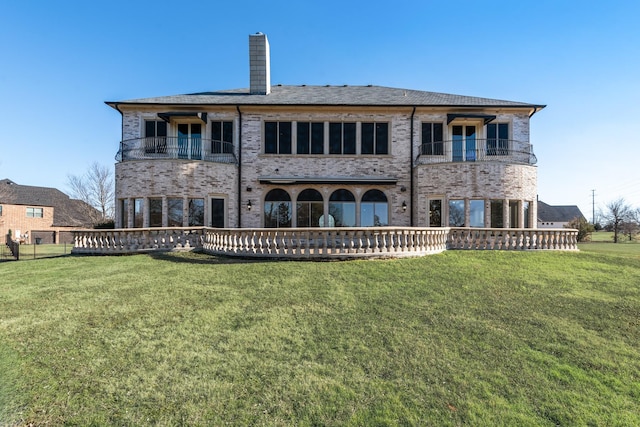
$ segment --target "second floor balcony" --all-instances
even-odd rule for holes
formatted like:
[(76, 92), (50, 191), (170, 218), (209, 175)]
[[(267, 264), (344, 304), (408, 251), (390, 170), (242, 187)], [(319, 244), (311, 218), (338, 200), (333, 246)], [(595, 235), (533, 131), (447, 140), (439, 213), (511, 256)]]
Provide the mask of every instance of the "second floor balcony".
[(149, 137), (130, 139), (122, 141), (118, 152), (115, 157), (116, 161), (121, 162), (136, 160), (171, 159), (198, 160), (213, 162), (235, 164), (237, 162), (232, 143), (216, 140), (191, 137), (173, 137), (164, 136), (160, 137)]
[(443, 141), (438, 141), (421, 145), (420, 152), (416, 160), (416, 165), (429, 164), (459, 162), (495, 162), (534, 165), (538, 162), (533, 150), (532, 145), (518, 141), (503, 139), (481, 139), (475, 138), (471, 140), (458, 139)]

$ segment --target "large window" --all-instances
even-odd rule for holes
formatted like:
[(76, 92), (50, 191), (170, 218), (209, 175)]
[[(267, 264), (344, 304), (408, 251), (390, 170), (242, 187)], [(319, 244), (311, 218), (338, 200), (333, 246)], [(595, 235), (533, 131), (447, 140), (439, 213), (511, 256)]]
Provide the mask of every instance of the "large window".
[(374, 226), (376, 227), (389, 225), (388, 216), (388, 203), (386, 195), (381, 190), (369, 190), (363, 195), (360, 206), (361, 226), (366, 227)]
[(361, 123), (361, 154), (374, 154), (383, 155), (388, 154), (388, 143), (389, 139), (388, 130), (388, 123)]
[(324, 154), (324, 123), (320, 122), (297, 122), (297, 154)]
[(189, 199), (188, 204), (188, 220), (189, 218), (188, 226), (204, 226), (204, 199), (198, 198)]
[(485, 204), (484, 200), (471, 200), (469, 204), (470, 206), (470, 222), (469, 227), (479, 227), (481, 228), (485, 226)]
[(292, 217), (292, 205), (290, 196), (285, 190), (279, 189), (275, 189), (266, 194), (264, 205), (264, 226), (270, 228), (291, 227)]
[(292, 144), (292, 122), (265, 122), (265, 153), (270, 154), (291, 154)]
[(504, 216), (503, 212), (504, 202), (501, 200), (491, 200), (490, 205), (490, 228), (504, 228)]
[(167, 200), (168, 206), (168, 227), (183, 227), (183, 198), (170, 198)]
[(43, 208), (26, 207), (26, 216), (29, 218), (43, 218)]
[(296, 221), (298, 227), (319, 227), (324, 225), (319, 223), (323, 213), (323, 197), (317, 190), (311, 189), (306, 189), (299, 194), (296, 205)]
[(145, 153), (149, 154), (156, 153), (166, 153), (167, 143), (167, 124), (165, 121), (147, 120), (145, 122)]
[(491, 156), (500, 155), (508, 155), (508, 150), (509, 128), (507, 123), (491, 123), (486, 125), (487, 137), (486, 143), (487, 155)]
[(143, 218), (144, 200), (140, 198), (136, 198), (138, 199), (134, 199), (134, 227), (139, 228), (143, 227)]
[(338, 227), (354, 227), (356, 224), (355, 197), (351, 192), (345, 189), (335, 190), (330, 197), (329, 202), (329, 218), (324, 219), (326, 226), (331, 226), (331, 223)]
[(149, 227), (162, 227), (162, 198), (149, 198)]
[(329, 123), (329, 154), (356, 154), (356, 123)]
[(233, 150), (233, 121), (211, 121), (211, 153), (215, 154), (224, 153), (231, 153)]
[(128, 224), (129, 212), (129, 203), (128, 199), (122, 199), (120, 202), (120, 216), (121, 226), (122, 228), (126, 228), (130, 225)]
[(465, 207), (464, 200), (456, 199), (450, 200), (448, 205), (449, 211), (449, 226), (454, 227), (461, 227), (465, 226)]
[(422, 140), (421, 155), (443, 155), (443, 123), (424, 123), (422, 123)]

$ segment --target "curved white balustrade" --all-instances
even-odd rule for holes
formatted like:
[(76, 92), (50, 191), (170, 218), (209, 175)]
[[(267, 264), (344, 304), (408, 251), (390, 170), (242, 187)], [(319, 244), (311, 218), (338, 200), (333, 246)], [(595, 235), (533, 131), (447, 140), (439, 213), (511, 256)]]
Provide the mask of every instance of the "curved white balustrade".
[(341, 259), (375, 257), (412, 257), (438, 253), (450, 249), (485, 250), (577, 250), (577, 231), (570, 229), (514, 229), (458, 228), (382, 227), (350, 228), (293, 228), (225, 229), (202, 227), (182, 228), (139, 228), (108, 230), (74, 230), (74, 254), (119, 254), (158, 251), (191, 250), (197, 249), (212, 254), (247, 257)]

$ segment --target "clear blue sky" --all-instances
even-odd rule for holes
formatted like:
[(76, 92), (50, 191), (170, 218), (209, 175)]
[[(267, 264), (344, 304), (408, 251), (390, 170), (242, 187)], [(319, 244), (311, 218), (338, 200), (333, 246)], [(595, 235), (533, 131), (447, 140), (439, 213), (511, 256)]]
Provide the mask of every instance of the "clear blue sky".
[(259, 31), (267, 34), (270, 42), (272, 84), (368, 84), (485, 97), (548, 105), (531, 119), (531, 141), (538, 159), (539, 199), (551, 204), (577, 204), (589, 220), (592, 212), (591, 190), (595, 190), (596, 209), (621, 196), (634, 207), (640, 207), (640, 132), (634, 132), (640, 125), (640, 3), (636, 0), (589, 2), (568, 0), (506, 1), (292, 1), (82, 1), (20, 1), (5, 1), (0, 7), (0, 35), (2, 54), (0, 70), (0, 178), (9, 178), (20, 184), (55, 187), (66, 192), (68, 174), (81, 175), (93, 161), (112, 167), (120, 138), (120, 114), (103, 103), (109, 101), (248, 87), (248, 35)]

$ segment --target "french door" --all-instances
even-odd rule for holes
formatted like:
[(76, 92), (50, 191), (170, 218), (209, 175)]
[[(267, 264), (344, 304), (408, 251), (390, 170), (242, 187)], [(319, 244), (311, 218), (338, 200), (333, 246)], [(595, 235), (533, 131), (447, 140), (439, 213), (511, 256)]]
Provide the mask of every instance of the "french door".
[(476, 140), (476, 125), (454, 125), (452, 128), (452, 159), (454, 162), (471, 161), (476, 161), (476, 147), (477, 149)]
[(177, 126), (178, 138), (178, 158), (201, 159), (202, 145), (202, 125), (198, 123), (182, 123)]

